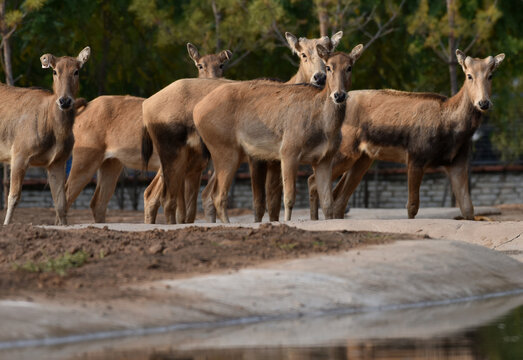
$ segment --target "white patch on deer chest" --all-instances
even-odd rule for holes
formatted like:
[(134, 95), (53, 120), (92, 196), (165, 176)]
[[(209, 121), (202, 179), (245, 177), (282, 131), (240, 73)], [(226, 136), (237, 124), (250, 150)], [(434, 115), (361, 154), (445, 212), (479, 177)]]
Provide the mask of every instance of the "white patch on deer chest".
[(103, 159), (104, 161), (108, 159), (115, 158), (115, 155), (113, 151), (109, 150), (108, 150), (104, 153), (104, 157)]
[(192, 148), (199, 148), (201, 145), (200, 141), (200, 137), (196, 131), (194, 131), (190, 133), (187, 139), (187, 145)]

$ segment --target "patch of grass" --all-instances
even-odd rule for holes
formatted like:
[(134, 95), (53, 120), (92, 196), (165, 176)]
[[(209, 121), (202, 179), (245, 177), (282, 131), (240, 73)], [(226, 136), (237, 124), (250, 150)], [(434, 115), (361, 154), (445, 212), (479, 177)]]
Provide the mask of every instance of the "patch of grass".
[(299, 244), (297, 243), (292, 243), (286, 244), (276, 243), (277, 247), (278, 247), (283, 250), (291, 250)]
[(20, 270), (30, 272), (53, 272), (63, 276), (66, 274), (69, 269), (81, 267), (88, 260), (88, 254), (81, 250), (72, 254), (66, 253), (62, 255), (55, 258), (47, 259), (39, 262), (27, 261), (24, 265), (15, 264), (14, 266), (16, 270)]

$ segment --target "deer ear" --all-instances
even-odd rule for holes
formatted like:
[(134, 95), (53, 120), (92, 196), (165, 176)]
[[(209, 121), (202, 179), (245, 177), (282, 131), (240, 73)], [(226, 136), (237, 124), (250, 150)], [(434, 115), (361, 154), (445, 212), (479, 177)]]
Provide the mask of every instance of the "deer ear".
[(43, 54), (40, 59), (42, 66), (42, 68), (50, 68), (48, 67), (54, 68), (55, 66), (56, 61), (55, 57), (51, 54)]
[(364, 47), (362, 44), (357, 44), (352, 50), (350, 54), (350, 56), (353, 60), (355, 62), (361, 55), (363, 51)]
[(466, 61), (466, 56), (461, 50), (457, 49), (456, 50), (456, 55), (458, 63), (461, 65), (464, 71), (466, 70), (465, 59)]
[(494, 58), (494, 63), (493, 70), (495, 70), (501, 63), (504, 59), (506, 54), (502, 53), (497, 55)]
[(193, 59), (193, 61), (198, 62), (200, 58), (201, 58), (197, 48), (196, 47), (196, 46), (191, 43), (187, 43), (187, 47), (188, 53), (191, 59)]
[(232, 52), (229, 50), (225, 50), (221, 52), (220, 51), (219, 57), (220, 61), (222, 64), (228, 62), (232, 57)]
[(317, 44), (316, 47), (317, 52), (319, 57), (325, 62), (327, 61), (330, 53), (330, 51), (320, 44)]
[(285, 36), (292, 51), (297, 54), (301, 51), (301, 47), (299, 43), (299, 41), (296, 37), (296, 36), (289, 32), (287, 32), (286, 31)]
[(331, 36), (330, 40), (332, 44), (332, 51), (336, 50), (335, 49), (339, 44), (343, 35), (343, 31), (338, 31), (338, 32)]
[(90, 47), (87, 46), (81, 51), (77, 57), (78, 62), (79, 60), (80, 68), (86, 63), (88, 59), (89, 59), (91, 51)]

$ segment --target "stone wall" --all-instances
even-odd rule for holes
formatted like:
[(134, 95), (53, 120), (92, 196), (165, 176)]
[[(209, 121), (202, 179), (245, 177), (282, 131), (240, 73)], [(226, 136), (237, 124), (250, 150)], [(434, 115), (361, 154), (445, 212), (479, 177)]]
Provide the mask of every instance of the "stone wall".
[[(390, 208), (404, 208), (407, 200), (407, 174), (395, 172), (376, 172), (367, 174), (349, 203), (353, 207)], [(486, 171), (473, 172), (471, 178), (471, 189), (473, 204), (477, 206), (488, 206), (506, 203), (523, 203), (523, 170), (509, 171), (485, 172)], [(445, 174), (438, 172), (426, 174), (423, 180), (420, 192), (421, 207), (433, 207), (450, 206), (450, 188)], [(51, 195), (48, 187), (32, 187), (24, 189), (19, 207), (53, 207)], [(230, 195), (229, 207), (252, 208), (252, 200), (249, 179), (238, 177), (235, 182)], [(123, 198), (124, 209), (133, 209), (133, 197), (137, 200), (138, 209), (143, 211), (143, 192), (145, 187), (142, 183), (136, 190), (138, 191), (137, 198), (133, 196), (134, 188), (130, 186), (117, 188), (117, 195), (112, 197), (109, 208), (114, 209), (120, 208), (118, 200)], [(308, 191), (306, 177), (302, 176), (298, 180), (297, 187), (296, 208), (308, 208)], [(74, 204), (73, 208), (81, 209), (89, 207), (90, 200), (94, 191), (94, 185), (89, 185), (81, 194)]]

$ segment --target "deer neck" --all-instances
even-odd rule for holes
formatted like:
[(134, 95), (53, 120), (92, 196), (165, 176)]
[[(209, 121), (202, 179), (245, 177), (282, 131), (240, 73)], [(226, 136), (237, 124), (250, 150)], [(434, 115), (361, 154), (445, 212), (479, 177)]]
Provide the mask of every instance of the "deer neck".
[(58, 98), (58, 95), (54, 95), (50, 98), (50, 102), (48, 106), (48, 114), (47, 118), (48, 128), (51, 128), (57, 139), (65, 139), (72, 135), (72, 131), (74, 123), (75, 115), (74, 103), (70, 110), (64, 111), (60, 110), (56, 102)]
[(466, 91), (465, 85), (464, 84), (458, 92), (443, 104), (447, 109), (448, 122), (454, 133), (470, 133), (470, 136), (479, 127), (481, 120), (481, 114), (474, 106)]
[(336, 135), (336, 133), (339, 133), (345, 117), (346, 105), (346, 101), (341, 104), (335, 104), (330, 96), (331, 92), (327, 85), (317, 96), (318, 99), (324, 103), (320, 108), (322, 109), (322, 119), (324, 130), (326, 134)]
[(300, 67), (297, 72), (288, 82), (287, 80), (286, 84), (295, 84), (306, 83), (310, 83), (310, 78), (307, 78), (301, 66)]

